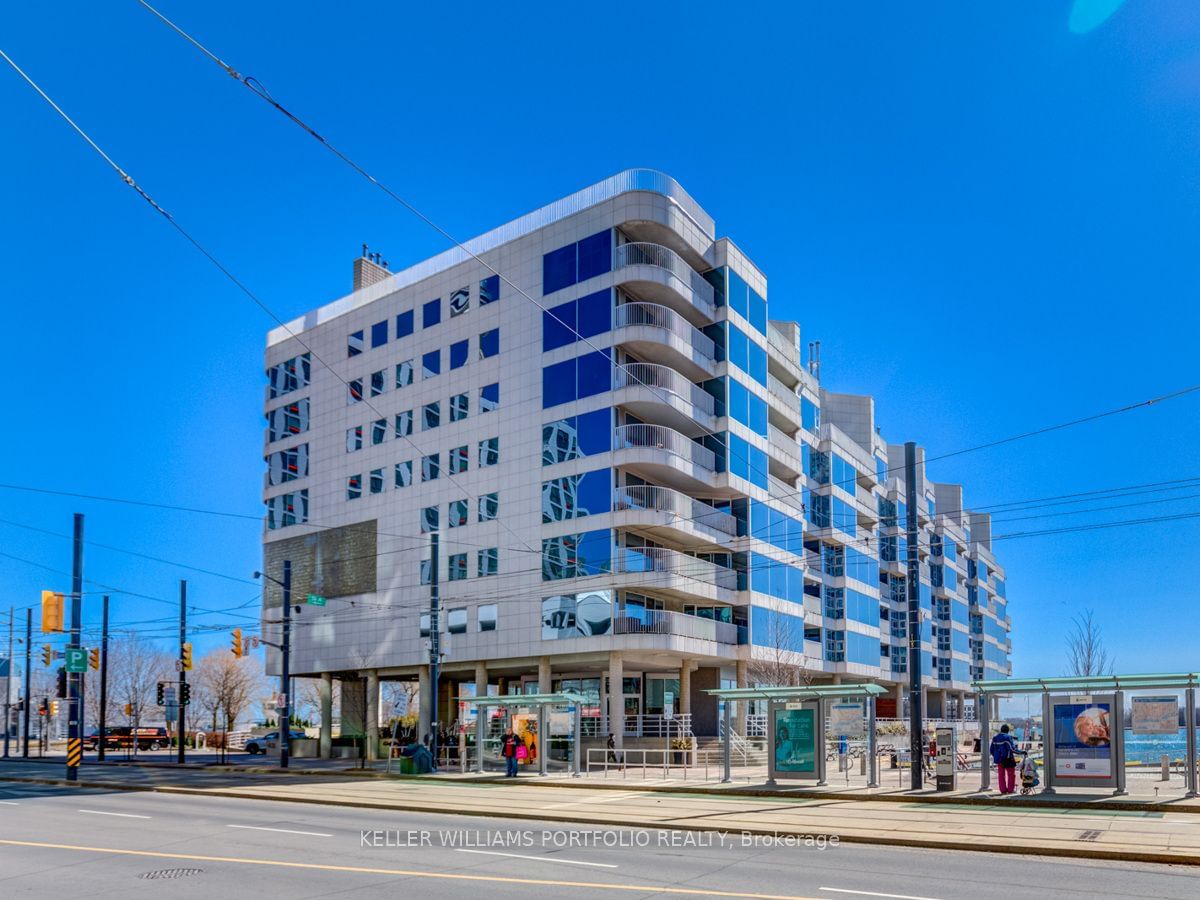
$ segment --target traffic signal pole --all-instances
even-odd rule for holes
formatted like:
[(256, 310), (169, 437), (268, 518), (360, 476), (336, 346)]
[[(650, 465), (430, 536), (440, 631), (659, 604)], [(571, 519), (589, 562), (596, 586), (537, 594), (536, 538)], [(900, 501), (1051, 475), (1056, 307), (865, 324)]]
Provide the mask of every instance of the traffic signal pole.
[(922, 790), (924, 770), (923, 763), (925, 748), (922, 738), (923, 727), (921, 652), (920, 648), (921, 630), (919, 545), (916, 472), (916, 443), (907, 441), (904, 448), (905, 473), (907, 564), (907, 599), (909, 710), (911, 773), (911, 787), (913, 791)]
[(107, 689), (108, 635), (109, 613), (109, 595), (104, 595), (102, 603), (102, 636), (100, 666), (98, 739), (97, 746), (97, 759), (102, 762), (105, 758)]
[[(83, 724), (81, 678), (77, 672), (69, 672), (67, 676), (68, 698), (68, 744), (66, 777), (69, 782), (76, 782), (82, 755)], [(70, 632), (70, 648), (77, 650), (81, 648), (81, 627), (83, 576), (83, 514), (75, 513), (73, 521), (73, 552)]]
[(29, 755), (29, 741), (31, 718), (31, 710), (32, 700), (30, 691), (31, 687), (32, 622), (32, 609), (26, 609), (25, 647), (24, 689), (23, 722), (23, 743), (22, 756), (27, 759)]
[(179, 667), (179, 689), (177, 693), (178, 716), (177, 729), (177, 762), (182, 765), (185, 761), (185, 700), (184, 695), (187, 675), (185, 665), (185, 661), (187, 653), (186, 640), (186, 604), (187, 584), (186, 580), (180, 580), (180, 615), (179, 636), (180, 644)]
[(290, 667), (291, 611), (291, 560), (283, 560), (282, 597), (282, 639), (280, 691), (283, 696), (282, 708), (279, 712), (280, 718), (280, 768), (287, 768), (289, 763), (290, 749), (290, 724), (292, 699), (289, 693)]
[(14, 627), (15, 612), (14, 608), (10, 607), (8, 638), (7, 668), (5, 682), (4, 719), (4, 732), (3, 757), (8, 758), (10, 754), (11, 706), (11, 687), (13, 667)]

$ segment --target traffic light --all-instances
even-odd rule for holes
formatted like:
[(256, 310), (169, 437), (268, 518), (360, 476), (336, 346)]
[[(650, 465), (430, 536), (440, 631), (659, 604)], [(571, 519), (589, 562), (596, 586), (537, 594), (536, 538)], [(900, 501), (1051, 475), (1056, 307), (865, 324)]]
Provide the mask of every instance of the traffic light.
[(161, 681), (157, 682), (156, 695), (156, 705), (162, 707), (166, 705), (165, 700), (165, 691), (166, 683)]
[(179, 685), (179, 702), (181, 706), (187, 706), (190, 702), (190, 684), (183, 682)]
[(244, 656), (245, 650), (243, 645), (242, 632), (241, 628), (234, 628), (232, 634), (232, 653), (236, 658), (240, 658)]
[(44, 644), (42, 652), (42, 661), (44, 666), (49, 667), (53, 661), (54, 653), (52, 646), (49, 644)]
[(56, 691), (56, 696), (61, 699), (67, 698), (67, 673), (65, 667), (61, 667), (57, 670)]
[(51, 700), (50, 703), (50, 715), (56, 717), (59, 712), (59, 704), (58, 700)]
[(189, 671), (192, 669), (192, 645), (186, 642), (181, 645), (181, 654), (182, 670)]
[(64, 631), (64, 594), (42, 590), (42, 603), (41, 628), (43, 633), (56, 633)]
[(92, 648), (89, 652), (89, 667), (94, 670), (99, 670), (100, 666), (100, 652), (99, 648)]
[(38, 715), (43, 717), (47, 716), (49, 712), (48, 701), (44, 699), (40, 701), (38, 709)]

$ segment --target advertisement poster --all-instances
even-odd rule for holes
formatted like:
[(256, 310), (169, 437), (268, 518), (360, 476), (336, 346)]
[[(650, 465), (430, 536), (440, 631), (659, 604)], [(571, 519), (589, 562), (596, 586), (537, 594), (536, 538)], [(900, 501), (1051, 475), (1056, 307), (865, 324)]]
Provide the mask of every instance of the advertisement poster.
[(834, 736), (854, 738), (859, 738), (865, 736), (865, 727), (863, 707), (858, 703), (833, 703), (829, 709), (829, 734)]
[(514, 734), (519, 738), (526, 748), (524, 756), (518, 755), (518, 761), (520, 765), (535, 765), (540, 748), (538, 738), (538, 716), (534, 714), (513, 714), (511, 721)]
[(1061, 779), (1078, 778), (1112, 778), (1112, 736), (1110, 730), (1111, 706), (1106, 702), (1072, 703), (1054, 703), (1053, 710), (1053, 734), (1056, 777)]
[(1135, 696), (1131, 700), (1132, 716), (1132, 731), (1136, 734), (1163, 734), (1176, 735), (1179, 731), (1179, 707), (1178, 698), (1174, 696)]
[(778, 709), (774, 710), (775, 720), (775, 741), (774, 752), (775, 770), (780, 773), (817, 773), (816, 746), (815, 709)]

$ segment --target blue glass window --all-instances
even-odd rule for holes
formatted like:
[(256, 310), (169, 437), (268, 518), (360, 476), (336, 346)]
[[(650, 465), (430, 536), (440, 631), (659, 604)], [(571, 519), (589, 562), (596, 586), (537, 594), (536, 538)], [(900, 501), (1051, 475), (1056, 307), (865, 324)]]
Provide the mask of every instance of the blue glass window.
[(480, 412), (482, 413), (494, 410), (498, 408), (500, 400), (500, 391), (498, 383), (495, 383), (483, 386), (480, 390)]
[(451, 371), (461, 367), (466, 364), (468, 358), (469, 346), (469, 340), (464, 340), (450, 344), (449, 349), (449, 367)]
[(743, 278), (731, 269), (728, 273), (728, 285), (727, 302), (730, 307), (744, 318), (749, 320), (749, 287)]
[(439, 297), (424, 304), (423, 309), (423, 327), (428, 328), (440, 323), (441, 319), (441, 302)]
[(353, 357), (362, 353), (364, 348), (364, 332), (360, 330), (349, 335), (347, 341), (347, 353), (348, 357)]
[(543, 259), (543, 294), (547, 295), (575, 283), (577, 279), (576, 256), (576, 245), (572, 244), (544, 254)]
[(371, 329), (371, 336), (372, 348), (376, 348), (385, 345), (388, 341), (388, 321), (384, 320), (373, 325)]
[(612, 301), (610, 288), (584, 296), (577, 301), (578, 334), (582, 337), (590, 337), (605, 333), (611, 329), (612, 313)]
[(549, 407), (611, 390), (612, 378), (612, 362), (608, 351), (597, 351), (543, 368), (543, 409)]
[(575, 333), (577, 326), (577, 306), (576, 301), (571, 301), (543, 311), (542, 317), (543, 323), (543, 353), (573, 343), (576, 339)]
[(425, 379), (433, 377), (439, 374), (441, 370), (440, 365), (441, 360), (440, 349), (427, 352), (422, 357), (422, 377)]
[(500, 351), (500, 338), (499, 329), (495, 328), (482, 333), (479, 338), (479, 353), (480, 359), (485, 359), (497, 355)]
[(753, 327), (762, 334), (766, 335), (767, 321), (767, 307), (766, 300), (759, 295), (754, 290), (749, 289), (749, 313), (748, 318)]
[(479, 305), (482, 306), (494, 302), (499, 299), (500, 293), (500, 280), (498, 275), (493, 275), (481, 280), (479, 284)]
[(397, 315), (395, 333), (397, 339), (409, 336), (414, 332), (414, 312), (410, 310)]
[(566, 520), (610, 511), (612, 500), (612, 469), (605, 469), (552, 479), (542, 484), (542, 519), (544, 523)]
[(578, 244), (578, 281), (583, 281), (611, 270), (612, 258), (611, 233), (608, 229), (583, 239)]
[(819, 407), (806, 397), (801, 397), (801, 415), (803, 428), (814, 433), (819, 429), (820, 423), (820, 414)]

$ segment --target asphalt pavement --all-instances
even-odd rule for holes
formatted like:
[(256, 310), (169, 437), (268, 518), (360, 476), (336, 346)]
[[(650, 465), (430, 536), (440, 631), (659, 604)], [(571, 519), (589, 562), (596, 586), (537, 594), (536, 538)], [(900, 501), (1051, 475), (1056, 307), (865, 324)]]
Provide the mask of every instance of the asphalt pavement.
[(1194, 867), (1058, 860), (1019, 856), (796, 841), (778, 846), (758, 835), (748, 840), (737, 833), (625, 828), (339, 807), (215, 796), (189, 796), (0, 782), (0, 896), (90, 897), (186, 896), (272, 897), (393, 896), (402, 891), (426, 897), (543, 897), (696, 896), (739, 897), (903, 898), (907, 900), (1120, 897), (1194, 898), (1197, 892)]

